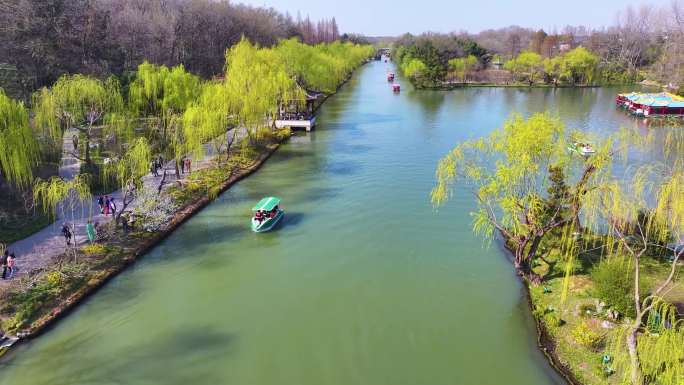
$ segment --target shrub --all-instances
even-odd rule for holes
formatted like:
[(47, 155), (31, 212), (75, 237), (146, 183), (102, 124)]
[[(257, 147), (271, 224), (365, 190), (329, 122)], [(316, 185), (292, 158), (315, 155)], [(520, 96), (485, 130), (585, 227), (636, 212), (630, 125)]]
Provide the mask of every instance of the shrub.
[(596, 306), (593, 304), (584, 303), (586, 304), (581, 304), (579, 307), (580, 316), (585, 317), (594, 315), (597, 311)]
[(571, 333), (574, 340), (580, 345), (590, 349), (597, 348), (601, 344), (603, 337), (596, 332), (592, 329), (584, 322), (580, 322), (575, 328), (573, 328)]
[(557, 313), (553, 312), (544, 315), (544, 321), (548, 326), (553, 327), (559, 327), (565, 324), (565, 322)]
[(48, 290), (57, 287), (62, 283), (62, 279), (63, 277), (61, 273), (57, 271), (52, 271), (54, 272), (50, 272), (45, 275), (45, 280), (47, 284), (48, 288)]
[(87, 255), (101, 255), (105, 253), (106, 252), (106, 248), (104, 245), (96, 243), (91, 243), (93, 244), (88, 244), (81, 247), (82, 252), (86, 254)]
[(595, 285), (595, 295), (621, 313), (631, 317), (635, 317), (635, 306), (633, 298), (634, 282), (633, 264), (628, 259), (624, 258), (612, 257), (603, 260), (591, 270), (591, 277)]
[(143, 189), (136, 197), (136, 205), (133, 211), (137, 222), (146, 232), (154, 232), (159, 230), (163, 225), (169, 221), (178, 208), (178, 205), (173, 198), (165, 194), (159, 195), (156, 192), (149, 189)]

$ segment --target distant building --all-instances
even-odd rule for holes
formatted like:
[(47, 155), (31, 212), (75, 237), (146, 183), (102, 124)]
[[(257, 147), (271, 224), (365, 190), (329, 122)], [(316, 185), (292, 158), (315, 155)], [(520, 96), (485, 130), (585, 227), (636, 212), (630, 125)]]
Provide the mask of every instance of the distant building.
[(491, 64), (492, 68), (495, 69), (499, 70), (503, 69), (503, 66), (504, 64), (499, 57), (498, 59), (498, 57), (492, 61)]

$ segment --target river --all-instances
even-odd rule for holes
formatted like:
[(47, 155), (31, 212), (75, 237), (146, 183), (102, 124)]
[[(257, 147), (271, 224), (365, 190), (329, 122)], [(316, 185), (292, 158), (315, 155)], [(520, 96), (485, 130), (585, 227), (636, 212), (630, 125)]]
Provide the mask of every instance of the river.
[[(505, 254), (495, 242), (488, 246), (470, 230), (473, 197), (458, 192), (450, 203), (436, 212), (429, 202), (436, 162), (458, 141), (483, 135), (502, 124), (513, 110), (525, 115), (548, 109), (560, 115), (570, 128), (606, 133), (637, 122), (614, 108), (615, 89), (529, 89), (475, 88), (447, 92), (415, 91), (402, 79), (403, 92), (395, 96), (384, 78), (388, 63), (374, 62), (359, 69), (349, 82), (321, 108), (315, 133), (296, 135), (275, 154), (260, 171), (235, 186), (186, 223), (129, 270), (121, 274), (43, 336), (20, 346), (0, 363), (0, 385), (150, 384), (323, 385), (442, 385), (453, 384), (530, 385), (563, 383), (537, 350), (535, 329), (522, 288)], [(262, 195), (280, 195), (287, 218), (277, 231), (255, 235), (249, 228), (250, 208)]]

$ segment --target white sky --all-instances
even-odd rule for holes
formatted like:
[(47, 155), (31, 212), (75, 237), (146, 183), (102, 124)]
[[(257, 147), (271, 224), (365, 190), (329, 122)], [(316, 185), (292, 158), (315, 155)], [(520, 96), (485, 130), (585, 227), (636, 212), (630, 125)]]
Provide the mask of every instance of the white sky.
[(289, 12), (294, 18), (299, 10), (303, 18), (307, 15), (314, 19), (335, 17), (342, 32), (362, 33), (369, 36), (390, 35), (398, 35), (405, 32), (418, 33), (426, 31), (445, 32), (466, 30), (470, 32), (477, 32), (484, 29), (517, 25), (525, 27), (540, 28), (551, 31), (555, 28), (560, 31), (565, 25), (584, 25), (594, 27), (599, 27), (612, 24), (618, 12), (629, 6), (653, 5), (662, 6), (669, 4), (669, 0), (568, 0), (564, 1), (548, 0), (420, 0), (416, 1), (390, 0), (234, 0), (251, 5), (272, 7), (283, 12)]

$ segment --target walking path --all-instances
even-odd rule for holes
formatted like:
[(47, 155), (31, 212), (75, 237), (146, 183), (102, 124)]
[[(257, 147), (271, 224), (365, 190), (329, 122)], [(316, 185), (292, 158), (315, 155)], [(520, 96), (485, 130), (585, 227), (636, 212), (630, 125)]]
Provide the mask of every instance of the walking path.
[[(74, 236), (72, 240), (78, 245), (83, 244), (88, 240), (85, 229), (88, 220), (92, 220), (92, 222), (102, 224), (113, 219), (111, 216), (107, 217), (100, 213), (97, 204), (97, 197), (93, 197), (93, 201), (85, 204), (67, 202), (57, 209), (57, 221), (26, 238), (8, 245), (8, 249), (16, 254), (18, 270), (14, 277), (19, 277), (37, 269), (43, 268), (49, 264), (53, 258), (63, 253), (66, 248), (66, 242), (61, 232), (62, 225), (66, 222), (73, 226)], [(80, 172), (80, 161), (71, 155), (73, 150), (72, 134), (68, 130), (64, 136), (63, 150), (64, 150), (59, 170), (59, 175), (67, 180), (72, 179)], [(173, 161), (167, 161), (157, 177), (151, 174), (143, 178), (144, 188), (157, 190), (158, 186), (162, 179), (164, 170), (168, 171), (165, 184), (170, 184), (177, 180), (175, 173), (175, 166)], [(215, 154), (214, 147), (210, 144), (204, 144), (205, 155), (202, 160), (191, 159), (191, 170), (195, 171), (208, 167), (213, 164), (212, 160)], [(107, 195), (114, 198), (118, 209), (122, 207), (123, 190), (118, 190)], [(246, 132), (243, 128), (238, 134), (236, 141), (246, 136)], [(0, 288), (7, 285), (10, 281), (0, 281)]]

